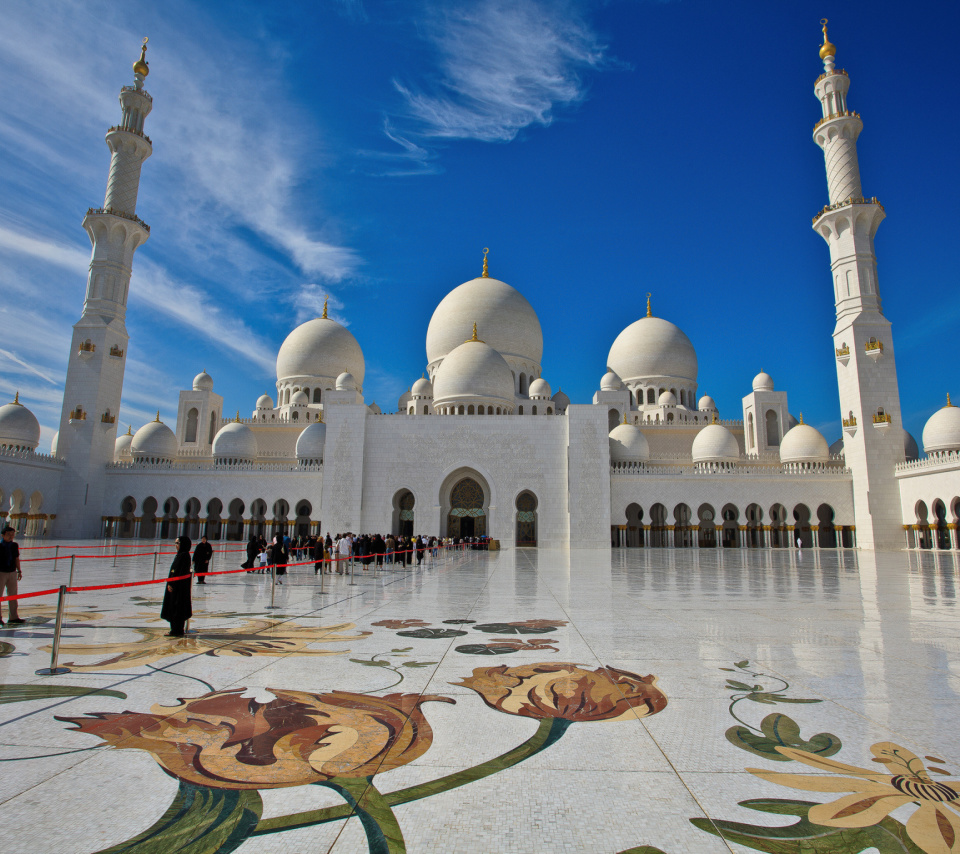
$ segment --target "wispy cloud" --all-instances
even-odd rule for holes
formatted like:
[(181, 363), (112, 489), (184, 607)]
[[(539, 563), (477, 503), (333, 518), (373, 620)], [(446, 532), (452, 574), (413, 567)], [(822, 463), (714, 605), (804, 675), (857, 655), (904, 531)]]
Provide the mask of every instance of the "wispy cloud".
[(537, 0), (476, 0), (429, 8), (423, 32), (438, 54), (438, 79), (429, 85), (393, 81), (405, 104), (405, 117), (412, 129), (403, 135), (439, 139), (472, 139), (495, 142), (513, 140), (521, 129), (534, 124), (550, 125), (556, 108), (573, 105), (585, 97), (584, 70), (600, 68), (607, 51), (573, 2), (541, 2)]

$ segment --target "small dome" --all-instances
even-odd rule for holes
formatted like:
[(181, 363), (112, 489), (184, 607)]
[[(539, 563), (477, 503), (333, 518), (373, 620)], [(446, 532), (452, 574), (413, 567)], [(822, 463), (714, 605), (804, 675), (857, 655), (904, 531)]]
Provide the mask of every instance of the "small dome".
[(237, 422), (232, 422), (223, 426), (217, 433), (213, 441), (212, 452), (215, 459), (235, 460), (249, 462), (256, 458), (258, 451), (256, 437), (248, 425)]
[(752, 387), (754, 392), (767, 391), (774, 391), (774, 382), (771, 376), (762, 370), (753, 380)]
[(674, 324), (662, 318), (648, 316), (640, 319), (624, 329), (615, 340), (608, 354), (607, 365), (628, 382), (650, 378), (673, 378), (696, 382), (698, 369), (698, 363), (695, 351), (688, 337)]
[(717, 412), (717, 407), (713, 398), (708, 395), (703, 395), (698, 402), (698, 411)]
[(433, 387), (431, 382), (423, 376), (413, 384), (411, 391), (413, 395), (424, 397), (432, 397), (433, 393)]
[(161, 460), (171, 461), (176, 457), (178, 452), (178, 446), (176, 437), (172, 430), (158, 419), (141, 427), (133, 436), (130, 448), (133, 459), (146, 461)]
[(663, 406), (677, 406), (677, 398), (671, 391), (667, 390), (660, 394), (658, 398), (658, 405)]
[(785, 432), (790, 430), (797, 426), (800, 423), (797, 418), (788, 412), (786, 422), (786, 430)]
[(50, 454), (52, 456), (56, 456), (58, 447), (59, 435), (59, 431), (55, 432), (51, 441)]
[(274, 409), (274, 404), (273, 400), (269, 395), (265, 393), (258, 398), (256, 404), (256, 409)]
[(198, 391), (211, 391), (213, 388), (213, 378), (204, 370), (194, 378), (192, 386), (193, 390)]
[(483, 334), (485, 342), (502, 355), (539, 364), (542, 356), (543, 338), (541, 327), (535, 311), (525, 297), (508, 284), (494, 278), (482, 276), (463, 283), (446, 295), (437, 306), (428, 325), (426, 347), (428, 363), (432, 365), (459, 347), (464, 340), (470, 336), (472, 325), (476, 323)]
[(829, 460), (830, 454), (828, 443), (821, 433), (811, 426), (801, 423), (786, 432), (781, 441), (780, 448), (780, 460), (784, 463), (802, 463), (825, 462)]
[(122, 459), (129, 459), (131, 456), (131, 446), (134, 436), (128, 429), (128, 432), (117, 437), (115, 443), (114, 460), (118, 461)]
[(612, 370), (609, 370), (602, 378), (600, 384), (601, 391), (619, 391), (622, 387), (622, 381), (619, 375)]
[(352, 333), (336, 321), (322, 317), (305, 322), (292, 331), (282, 344), (277, 357), (277, 378), (281, 383), (285, 380), (331, 378), (346, 370), (354, 375), (362, 383), (366, 366), (361, 349)]
[(343, 372), (336, 378), (336, 390), (341, 391), (355, 391), (357, 388), (357, 383), (353, 375), (349, 372)]
[(512, 372), (500, 353), (480, 340), (466, 342), (447, 354), (437, 370), (434, 381), (434, 398), (435, 406), (456, 402), (470, 403), (474, 400), (484, 403), (491, 400), (507, 405), (511, 410), (514, 402), (514, 385)]
[(537, 378), (530, 383), (527, 395), (531, 398), (537, 397), (538, 398), (548, 399), (552, 396), (552, 391), (548, 383), (543, 378)]
[(557, 412), (564, 412), (570, 404), (570, 398), (560, 389), (552, 397), (552, 401), (554, 402)]
[(721, 424), (713, 423), (702, 428), (694, 439), (691, 452), (694, 463), (707, 462), (738, 462), (740, 455), (740, 451), (736, 439), (730, 431)]
[(294, 406), (305, 406), (309, 404), (309, 399), (306, 393), (302, 390), (298, 390), (291, 396), (290, 404)]
[(323, 460), (326, 431), (326, 426), (325, 422), (317, 421), (312, 423), (301, 432), (296, 442), (296, 456), (298, 460)]
[(922, 442), (924, 450), (928, 454), (933, 453), (960, 450), (960, 408), (953, 406), (948, 399), (947, 405), (935, 412), (927, 421), (922, 432)]
[(407, 406), (412, 399), (411, 389), (408, 388), (408, 390), (402, 394), (398, 401), (398, 411), (402, 412), (406, 412)]
[(377, 415), (382, 414), (382, 411), (375, 401), (368, 405), (368, 410), (372, 413)]
[(914, 437), (904, 429), (904, 444), (905, 460), (909, 462), (919, 460), (919, 447)]
[(641, 431), (634, 424), (619, 424), (609, 435), (610, 457), (612, 462), (647, 462), (650, 457), (649, 443)]
[(19, 397), (17, 393), (13, 402), (0, 406), (0, 447), (18, 450), (27, 450), (34, 451), (38, 446), (40, 439), (40, 425), (33, 413), (19, 402)]

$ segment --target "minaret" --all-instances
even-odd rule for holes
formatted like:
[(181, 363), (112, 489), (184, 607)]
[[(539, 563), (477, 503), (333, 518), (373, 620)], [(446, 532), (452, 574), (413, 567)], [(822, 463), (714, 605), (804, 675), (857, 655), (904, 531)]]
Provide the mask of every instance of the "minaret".
[(135, 215), (142, 163), (152, 154), (152, 143), (144, 133), (144, 120), (152, 108), (152, 97), (142, 88), (149, 69), (145, 58), (147, 38), (143, 42), (140, 58), (133, 64), (134, 85), (122, 87), (119, 98), (122, 109), (122, 123), (108, 130), (105, 140), (111, 152), (111, 164), (103, 207), (88, 210), (82, 224), (93, 246), (82, 315), (74, 328), (67, 370), (57, 453), (66, 460), (59, 496), (55, 535), (62, 537), (91, 537), (100, 535), (105, 465), (113, 461), (117, 415), (120, 405), (128, 338), (124, 321), (134, 252), (149, 237), (149, 227)]
[(857, 546), (867, 548), (900, 547), (902, 523), (898, 485), (894, 477), (894, 466), (905, 459), (904, 444), (891, 326), (881, 310), (873, 236), (886, 213), (876, 198), (864, 198), (861, 186), (856, 143), (863, 126), (859, 115), (848, 108), (849, 78), (846, 71), (835, 69), (835, 46), (829, 42), (824, 18), (821, 54), (825, 72), (816, 80), (815, 91), (824, 115), (814, 128), (814, 141), (823, 149), (830, 202), (813, 220), (813, 228), (829, 245), (837, 321), (833, 334), (842, 418), (845, 461), (853, 474)]

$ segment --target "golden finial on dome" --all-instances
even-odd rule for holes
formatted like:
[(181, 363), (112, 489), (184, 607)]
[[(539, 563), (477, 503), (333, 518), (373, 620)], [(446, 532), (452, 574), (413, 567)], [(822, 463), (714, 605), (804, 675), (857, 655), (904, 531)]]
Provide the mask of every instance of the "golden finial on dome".
[(489, 252), (489, 248), (484, 248), (483, 252), (484, 254), (482, 276), (480, 277), (488, 278), (488, 263), (487, 256)]
[(160, 416), (159, 409), (156, 414), (155, 422), (153, 423), (162, 423), (160, 420)]
[(131, 436), (133, 435), (132, 430), (132, 424), (128, 424), (128, 430), (126, 435)]
[(820, 49), (819, 54), (821, 59), (824, 60), (829, 56), (833, 57), (836, 53), (836, 46), (829, 41), (827, 34), (827, 27), (828, 19), (824, 18), (820, 21), (822, 26), (823, 38), (823, 43)]
[(472, 337), (466, 341), (468, 343), (472, 342), (485, 343), (480, 340), (478, 336), (477, 324), (478, 323), (474, 322), (473, 327)]
[(323, 414), (322, 410), (317, 413), (317, 417), (316, 420), (321, 423), (323, 423)]
[(322, 318), (324, 319), (328, 319), (328, 313), (327, 308), (329, 296), (325, 296)]
[(149, 74), (149, 67), (145, 57), (147, 46), (148, 38), (144, 36), (142, 44), (140, 57), (133, 65), (133, 70), (135, 73), (145, 77)]
[(240, 423), (240, 419), (239, 410), (236, 411), (235, 419), (235, 423)]
[(799, 424), (802, 425), (804, 424), (803, 415), (802, 411), (801, 413), (800, 411), (799, 418)]
[[(15, 393), (15, 398), (13, 402), (13, 404), (22, 406), (19, 401), (19, 393), (18, 389)], [(948, 405), (949, 403), (949, 398), (948, 400)]]
[(952, 407), (953, 405), (951, 402), (949, 393), (948, 392), (946, 397), (947, 399), (946, 406), (948, 407)]
[(712, 417), (712, 424), (718, 424), (719, 422), (718, 415), (715, 411)]
[(651, 302), (651, 297), (652, 295), (649, 291), (647, 294), (647, 310), (646, 317), (652, 317)]
[(625, 425), (628, 423), (627, 419), (627, 415), (626, 410), (623, 415), (623, 419), (622, 424)]

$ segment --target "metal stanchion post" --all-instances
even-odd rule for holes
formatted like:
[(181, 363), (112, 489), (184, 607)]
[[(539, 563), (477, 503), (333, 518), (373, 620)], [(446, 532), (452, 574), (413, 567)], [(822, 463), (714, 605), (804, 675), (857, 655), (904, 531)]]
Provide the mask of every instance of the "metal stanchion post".
[[(71, 555), (70, 573), (67, 587), (72, 587), (73, 583), (74, 566), (76, 557), (76, 555)], [(71, 590), (67, 592), (72, 592)]]
[(119, 545), (119, 543), (115, 543), (115, 550), (113, 563), (113, 567), (117, 567), (117, 556)]
[(326, 594), (325, 587), (325, 579), (324, 577), (326, 573), (325, 566), (323, 562), (321, 562), (321, 569), (320, 573), (321, 581), (321, 585), (320, 594)]
[(350, 562), (350, 573), (351, 581), (349, 586), (357, 586), (355, 580), (355, 562), (351, 555)]
[(276, 609), (275, 602), (276, 578), (276, 563), (271, 566), (271, 604), (266, 608), (271, 609)]
[(56, 546), (55, 548), (54, 569), (53, 567), (54, 571), (57, 571), (57, 567), (59, 551), (59, 546)]
[(154, 551), (154, 557), (152, 575), (152, 580), (156, 580), (156, 573), (158, 557), (158, 553)]
[(67, 587), (62, 585), (59, 588), (59, 594), (54, 637), (51, 656), (51, 664), (49, 668), (42, 668), (36, 671), (36, 675), (57, 675), (71, 672), (70, 668), (62, 667), (57, 667), (61, 631)]

